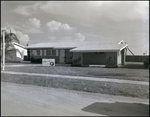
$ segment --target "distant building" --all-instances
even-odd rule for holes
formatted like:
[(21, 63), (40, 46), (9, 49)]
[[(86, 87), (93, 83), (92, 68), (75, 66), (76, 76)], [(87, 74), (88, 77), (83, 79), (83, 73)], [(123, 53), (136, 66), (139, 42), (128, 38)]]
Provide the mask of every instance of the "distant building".
[(28, 46), (29, 47), (26, 47), (28, 51), (28, 57), (31, 58), (31, 57), (35, 59), (41, 58), (54, 58), (57, 64), (58, 63), (70, 63), (73, 65), (85, 66), (94, 65), (105, 65), (109, 62), (111, 62), (111, 64), (120, 65), (118, 64), (124, 65), (125, 63), (125, 57), (127, 49), (128, 44), (124, 43), (110, 42), (102, 41), (104, 42), (94, 42), (72, 43), (67, 42), (63, 43), (40, 43)]
[(27, 55), (27, 49), (25, 49), (25, 47), (23, 45), (13, 42), (12, 43), (13, 46), (9, 49), (11, 50), (9, 50), (10, 54), (6, 54), (6, 61), (19, 62), (23, 61), (25, 55), (26, 57)]

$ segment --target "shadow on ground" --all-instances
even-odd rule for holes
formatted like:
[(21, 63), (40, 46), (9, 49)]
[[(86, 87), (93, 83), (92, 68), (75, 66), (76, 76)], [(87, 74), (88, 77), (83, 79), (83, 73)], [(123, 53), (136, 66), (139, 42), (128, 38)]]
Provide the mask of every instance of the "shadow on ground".
[(82, 111), (91, 112), (93, 113), (106, 115), (111, 116), (143, 116), (141, 115), (148, 116), (149, 114), (149, 105), (137, 103), (123, 103), (119, 102), (113, 103), (103, 103), (98, 102), (94, 103), (82, 109)]

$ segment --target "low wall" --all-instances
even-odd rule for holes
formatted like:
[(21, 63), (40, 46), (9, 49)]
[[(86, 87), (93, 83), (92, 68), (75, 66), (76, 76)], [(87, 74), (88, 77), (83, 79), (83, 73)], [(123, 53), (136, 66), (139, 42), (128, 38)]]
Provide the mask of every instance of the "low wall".
[(149, 56), (141, 55), (134, 55), (136, 56), (130, 55), (126, 55), (126, 62), (144, 62), (147, 58), (148, 60)]

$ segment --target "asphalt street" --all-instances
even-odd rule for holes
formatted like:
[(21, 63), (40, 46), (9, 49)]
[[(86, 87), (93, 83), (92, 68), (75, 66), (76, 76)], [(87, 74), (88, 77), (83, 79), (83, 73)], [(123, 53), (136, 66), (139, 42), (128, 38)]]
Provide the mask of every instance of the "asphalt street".
[[(91, 93), (79, 91), (70, 90), (53, 88), (28, 85), (18, 84), (5, 82), (1, 82), (1, 116), (40, 116), (38, 115), (44, 116), (48, 115), (49, 116), (88, 116), (119, 115), (149, 115), (149, 100), (147, 99), (142, 99), (129, 97), (117, 96), (103, 94), (97, 93)], [(130, 109), (128, 108), (131, 107)]]

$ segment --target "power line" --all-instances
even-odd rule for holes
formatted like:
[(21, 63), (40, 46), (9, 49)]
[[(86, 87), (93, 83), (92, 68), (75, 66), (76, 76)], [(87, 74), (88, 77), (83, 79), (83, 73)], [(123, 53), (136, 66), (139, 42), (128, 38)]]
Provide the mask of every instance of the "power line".
[(148, 40), (147, 42), (143, 44), (138, 46), (134, 46), (130, 45), (132, 47), (140, 47), (146, 45), (144, 44), (148, 44), (146, 43), (150, 41)]
[(131, 41), (139, 40), (144, 37), (148, 35), (144, 35), (144, 36), (138, 38), (140, 39), (135, 38), (137, 39), (130, 40), (127, 42), (133, 42)]

